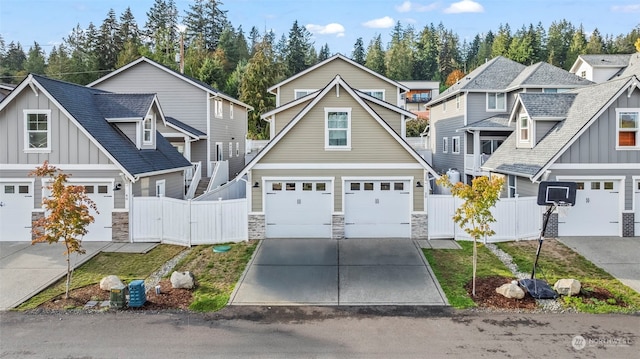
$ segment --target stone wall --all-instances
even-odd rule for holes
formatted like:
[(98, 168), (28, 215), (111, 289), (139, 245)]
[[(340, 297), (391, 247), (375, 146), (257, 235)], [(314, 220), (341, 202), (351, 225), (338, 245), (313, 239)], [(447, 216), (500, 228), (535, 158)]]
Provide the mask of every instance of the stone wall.
[(129, 212), (112, 212), (112, 242), (129, 242)]
[(428, 239), (428, 214), (411, 214), (411, 239), (416, 240)]
[[(34, 223), (38, 220), (42, 218), (44, 218), (45, 215), (44, 212), (32, 212), (31, 218), (32, 224), (32, 229), (36, 227), (35, 226)], [(31, 236), (32, 240), (35, 239), (35, 236), (33, 232), (31, 232)]]
[(344, 217), (344, 215), (333, 215), (332, 218), (332, 239), (336, 240), (340, 240), (345, 239)]
[(640, 233), (636, 234), (635, 231), (635, 225), (634, 220), (635, 222), (635, 217), (634, 213), (622, 213), (623, 228), (622, 235), (624, 237), (633, 237), (637, 235), (640, 235)]
[(256, 215), (248, 214), (248, 240), (260, 240), (265, 239), (266, 234), (266, 230), (265, 215)]

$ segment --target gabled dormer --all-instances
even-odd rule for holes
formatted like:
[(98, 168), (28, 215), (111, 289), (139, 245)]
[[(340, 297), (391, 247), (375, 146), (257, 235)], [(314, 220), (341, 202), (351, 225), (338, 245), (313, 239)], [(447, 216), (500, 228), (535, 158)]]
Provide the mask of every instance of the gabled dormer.
[(562, 121), (567, 117), (567, 114), (577, 94), (569, 93), (519, 93), (514, 108), (510, 116), (510, 124), (515, 123), (516, 130), (515, 132), (517, 148), (533, 148), (551, 131)]

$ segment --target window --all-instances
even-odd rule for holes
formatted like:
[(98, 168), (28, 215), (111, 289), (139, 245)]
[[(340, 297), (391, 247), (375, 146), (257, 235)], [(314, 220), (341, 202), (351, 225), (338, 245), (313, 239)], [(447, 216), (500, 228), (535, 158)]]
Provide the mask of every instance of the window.
[(517, 193), (517, 185), (516, 176), (512, 175), (509, 175), (508, 178), (508, 197), (510, 198), (514, 198)]
[(361, 90), (361, 92), (381, 100), (384, 100), (384, 90)]
[(640, 148), (640, 109), (616, 109), (617, 119), (616, 123), (617, 125), (617, 149), (636, 149)]
[(15, 192), (15, 186), (11, 185), (5, 185), (4, 188), (4, 193), (7, 194), (14, 194)]
[(214, 100), (214, 116), (217, 118), (223, 118), (223, 103), (222, 99), (217, 98), (215, 99)]
[(452, 153), (455, 154), (459, 154), (460, 152), (460, 137), (458, 136), (454, 137), (452, 137)]
[(328, 109), (325, 109), (326, 120), (325, 149), (341, 149), (350, 150), (350, 119), (351, 109)]
[(296, 183), (295, 182), (293, 183), (286, 183), (286, 191), (295, 191), (296, 187)]
[(29, 192), (29, 186), (25, 185), (21, 185), (17, 187), (19, 188), (18, 193), (23, 194), (28, 194)]
[(585, 183), (583, 182), (576, 182), (576, 189), (579, 190), (584, 190), (585, 187)]
[(614, 190), (614, 186), (613, 182), (604, 182), (604, 189), (607, 190)]
[(457, 94), (456, 97), (456, 109), (460, 109), (460, 94)]
[(364, 190), (366, 191), (370, 191), (374, 190), (374, 184), (371, 182), (365, 182), (364, 185)]
[(309, 89), (297, 89), (295, 90), (294, 91), (294, 99), (298, 99), (316, 91), (317, 90)]
[(281, 191), (282, 189), (282, 183), (278, 182), (276, 183), (272, 183), (272, 190), (275, 191)]
[(166, 182), (163, 178), (163, 180), (158, 180), (155, 185), (156, 187), (156, 197), (164, 197), (165, 195), (165, 188)]
[(503, 140), (493, 139), (481, 139), (481, 153), (484, 154), (493, 154), (498, 147), (503, 143)]
[(351, 183), (350, 185), (350, 189), (354, 191), (356, 191), (360, 190), (360, 183)]
[(591, 182), (591, 190), (600, 190), (601, 188), (601, 183), (599, 182)]
[(230, 119), (233, 119), (234, 115), (234, 104), (232, 103), (230, 103), (229, 111), (229, 115)]
[(144, 144), (148, 144), (152, 143), (153, 122), (151, 117), (146, 117), (143, 121), (143, 142)]
[(400, 182), (395, 182), (394, 185), (394, 190), (397, 191), (403, 191), (404, 189), (404, 183)]
[[(108, 186), (104, 185), (99, 185), (98, 188), (98, 193), (101, 194), (107, 194), (108, 192)], [(163, 184), (165, 183), (163, 182), (162, 182)], [(163, 179), (162, 181), (164, 181)], [(160, 182), (159, 180), (158, 182)]]
[(239, 155), (240, 150), (239, 146), (239, 142), (236, 142), (236, 157), (240, 156)]
[(92, 185), (85, 185), (84, 187), (86, 195), (87, 194), (91, 194), (95, 193), (95, 187)]
[(230, 142), (228, 147), (230, 148), (228, 148), (229, 152), (229, 158), (232, 158), (233, 152), (233, 143)]
[(24, 144), (25, 142), (24, 150), (28, 152), (49, 152), (50, 150), (51, 137), (50, 118), (50, 110), (24, 110), (25, 121)]
[(487, 110), (492, 111), (506, 111), (506, 106), (505, 93), (487, 93)]
[(587, 73), (586, 71), (582, 71), (581, 73), (581, 77), (584, 78), (586, 78), (587, 74)]
[(326, 189), (326, 183), (316, 183), (316, 191), (325, 191)]
[(389, 191), (390, 189), (390, 182), (382, 182), (380, 185), (380, 189), (383, 191)]
[(303, 183), (302, 186), (302, 190), (305, 191), (312, 191), (313, 189), (313, 183)]
[(448, 138), (446, 137), (443, 138), (442, 147), (442, 153), (448, 153)]
[(529, 142), (529, 120), (528, 116), (524, 115), (526, 116), (520, 116), (519, 123), (519, 140), (522, 142)]

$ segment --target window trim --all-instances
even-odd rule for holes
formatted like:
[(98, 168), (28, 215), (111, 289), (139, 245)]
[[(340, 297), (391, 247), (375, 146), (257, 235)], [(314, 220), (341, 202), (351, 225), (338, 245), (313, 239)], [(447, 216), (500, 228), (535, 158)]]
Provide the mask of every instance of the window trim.
[[(359, 91), (364, 93), (375, 98), (385, 101), (386, 95), (385, 90), (383, 89), (360, 89)], [(382, 98), (379, 98), (373, 95), (374, 92), (378, 92), (382, 94)]]
[[(505, 92), (487, 92), (486, 95), (486, 111), (489, 112), (506, 112), (507, 110), (507, 97)], [(504, 97), (504, 108), (498, 108), (498, 100), (497, 96), (499, 95), (503, 95)], [(494, 96), (495, 97), (495, 101), (496, 107), (494, 108), (490, 108), (489, 106), (489, 102), (490, 96)]]
[[(507, 178), (507, 194), (508, 198), (514, 198), (518, 196), (517, 187), (517, 177), (514, 175), (508, 175)], [(512, 182), (513, 179), (513, 184)]]
[[(627, 150), (640, 150), (640, 108), (615, 108), (616, 116), (615, 120), (616, 124), (615, 139), (615, 149), (624, 151)], [(636, 129), (625, 129), (620, 127), (620, 113), (635, 113), (637, 117)], [(630, 146), (620, 145), (620, 132), (635, 132), (636, 136), (636, 146)]]
[[(525, 114), (522, 114), (518, 116), (518, 122), (517, 127), (518, 135), (517, 133), (518, 139), (518, 143), (530, 145), (532, 142), (531, 136), (532, 132), (532, 122), (529, 117), (529, 116)], [(522, 138), (522, 130), (526, 130), (527, 136), (526, 140)], [(526, 123), (527, 125), (524, 129), (522, 126), (522, 120), (526, 118)]]
[(232, 158), (233, 156), (233, 142), (229, 142), (228, 148), (229, 152), (229, 157), (227, 158)]
[(239, 157), (240, 155), (240, 149), (239, 142), (236, 142), (235, 145), (236, 157)]
[(443, 137), (442, 140), (442, 153), (448, 153), (448, 137)]
[[(44, 110), (38, 109), (29, 110), (27, 109), (23, 110), (23, 138), (24, 140), (23, 149), (25, 153), (51, 153), (51, 140), (52, 136), (51, 121), (51, 110), (49, 109)], [(42, 114), (46, 115), (47, 123), (47, 146), (44, 148), (31, 148), (30, 146), (28, 124), (28, 117), (33, 114), (34, 115), (38, 115)], [(42, 131), (36, 131), (39, 132), (44, 132)]]
[[(144, 118), (141, 125), (142, 131), (142, 144), (145, 145), (152, 145), (153, 143), (154, 122), (154, 117), (150, 115)], [(146, 123), (150, 123), (150, 127), (147, 129), (146, 127)], [(147, 141), (146, 136), (147, 132), (149, 134), (149, 138)]]
[(214, 114), (215, 118), (223, 118), (223, 103), (222, 99), (218, 98), (214, 98)]
[[(293, 90), (294, 94), (293, 93), (294, 100), (296, 100), (303, 97), (308, 95), (318, 90), (316, 89), (295, 89)], [(300, 96), (298, 96), (298, 95), (299, 91), (300, 93), (305, 92), (305, 94)]]
[[(325, 113), (325, 150), (334, 151), (351, 151), (351, 114), (352, 108), (339, 108), (329, 107), (324, 109)], [(329, 144), (329, 134), (331, 130), (329, 128), (329, 114), (335, 112), (347, 112), (346, 145), (342, 146), (332, 145)], [(346, 130), (344, 129), (333, 129), (336, 130)]]
[(233, 119), (234, 117), (234, 105), (231, 101), (230, 103), (229, 110), (229, 115), (230, 119)]
[[(454, 154), (459, 154), (460, 152), (460, 136), (453, 136), (452, 139), (452, 144), (451, 153)], [(457, 150), (456, 148), (457, 146)]]

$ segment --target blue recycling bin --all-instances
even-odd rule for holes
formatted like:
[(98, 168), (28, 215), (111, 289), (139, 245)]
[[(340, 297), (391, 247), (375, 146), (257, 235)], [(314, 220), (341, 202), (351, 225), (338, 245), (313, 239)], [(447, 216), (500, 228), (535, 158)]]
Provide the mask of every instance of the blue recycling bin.
[(141, 307), (145, 304), (146, 300), (146, 296), (145, 289), (144, 280), (135, 280), (130, 282), (128, 286), (129, 290), (129, 307)]

